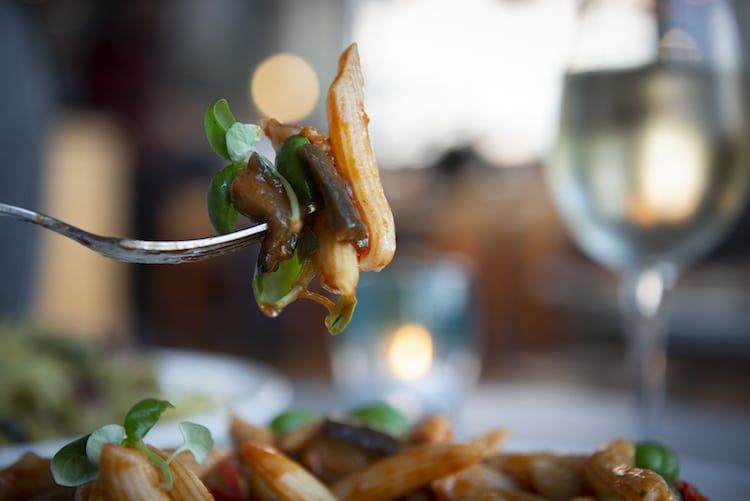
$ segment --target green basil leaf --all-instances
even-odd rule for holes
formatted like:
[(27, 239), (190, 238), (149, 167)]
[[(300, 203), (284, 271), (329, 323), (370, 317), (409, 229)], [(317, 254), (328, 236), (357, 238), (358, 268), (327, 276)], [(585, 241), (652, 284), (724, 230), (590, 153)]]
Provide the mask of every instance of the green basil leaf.
[(86, 449), (88, 440), (91, 435), (86, 435), (62, 447), (52, 458), (50, 466), (53, 477), (56, 483), (62, 486), (72, 487), (84, 484), (97, 478), (99, 474), (99, 467), (91, 461), (87, 455)]
[(193, 455), (197, 463), (202, 464), (214, 445), (214, 441), (209, 430), (205, 426), (190, 422), (180, 422), (179, 427), (184, 439), (184, 444), (176, 450), (172, 454), (167, 461), (167, 463), (171, 462), (177, 455), (184, 451), (190, 451)]
[(204, 116), (204, 126), (207, 139), (213, 150), (220, 156), (228, 160), (231, 160), (227, 147), (226, 134), (229, 129), (236, 121), (230, 110), (226, 99), (219, 99), (209, 106)]
[(133, 406), (125, 417), (124, 426), (127, 438), (128, 444), (134, 444), (140, 441), (158, 421), (162, 414), (168, 409), (174, 407), (170, 402), (151, 398), (147, 398), (137, 403)]
[(334, 307), (325, 318), (325, 324), (330, 334), (335, 335), (340, 334), (348, 325), (352, 317), (356, 307), (357, 301), (355, 296), (341, 296)]
[(255, 144), (262, 138), (262, 130), (258, 125), (236, 122), (226, 131), (226, 144), (228, 153), (232, 162), (242, 162), (247, 163), (251, 153), (255, 151)]
[(237, 174), (245, 165), (241, 163), (232, 163), (216, 173), (212, 179), (207, 194), (207, 204), (209, 217), (212, 224), (218, 233), (223, 234), (229, 233), (234, 230), (237, 218), (237, 212), (231, 201), (230, 194), (231, 186)]
[(100, 464), (101, 452), (102, 447), (106, 443), (120, 444), (125, 438), (125, 430), (122, 426), (114, 424), (110, 424), (102, 427), (90, 434), (86, 444), (86, 454), (92, 463), (98, 466)]

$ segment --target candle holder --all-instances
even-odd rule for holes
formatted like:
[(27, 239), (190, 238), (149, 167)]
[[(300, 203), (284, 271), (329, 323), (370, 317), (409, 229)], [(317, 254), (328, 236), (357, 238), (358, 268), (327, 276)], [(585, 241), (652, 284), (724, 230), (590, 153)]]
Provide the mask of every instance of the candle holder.
[(341, 398), (349, 405), (382, 400), (394, 405), (413, 418), (428, 413), (451, 414), (471, 388), (476, 384), (480, 368), (477, 333), (477, 309), (473, 300), (473, 283), (470, 268), (466, 262), (451, 255), (433, 259), (401, 258), (381, 272), (364, 276), (358, 288), (358, 308), (351, 323), (343, 334), (333, 339), (331, 354), (332, 371), (336, 388)]

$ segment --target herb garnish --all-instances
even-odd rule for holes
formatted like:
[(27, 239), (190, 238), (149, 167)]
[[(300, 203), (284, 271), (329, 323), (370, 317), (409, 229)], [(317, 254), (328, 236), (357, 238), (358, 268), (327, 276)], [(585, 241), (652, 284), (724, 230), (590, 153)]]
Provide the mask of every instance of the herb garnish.
[(146, 445), (143, 440), (146, 435), (157, 422), (165, 411), (175, 407), (167, 401), (149, 398), (140, 401), (131, 408), (124, 420), (124, 426), (113, 424), (105, 425), (93, 432), (66, 445), (57, 452), (51, 462), (51, 471), (56, 482), (63, 486), (78, 486), (94, 480), (99, 476), (99, 466), (103, 444), (111, 443), (138, 450), (152, 463), (161, 470), (163, 479), (162, 486), (171, 490), (173, 483), (173, 479), (169, 464), (181, 452), (190, 451), (198, 463), (203, 463), (214, 444), (210, 431), (204, 426), (190, 422), (181, 422), (179, 426), (185, 442), (165, 460)]

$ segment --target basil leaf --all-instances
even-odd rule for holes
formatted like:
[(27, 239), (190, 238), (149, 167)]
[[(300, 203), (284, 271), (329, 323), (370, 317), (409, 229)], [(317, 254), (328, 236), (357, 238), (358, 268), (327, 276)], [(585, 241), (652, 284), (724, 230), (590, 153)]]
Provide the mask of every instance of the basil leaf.
[(262, 130), (258, 125), (235, 122), (227, 131), (225, 136), (227, 149), (230, 159), (234, 162), (247, 162), (251, 153), (255, 151), (255, 144), (262, 138)]
[(193, 455), (197, 463), (202, 464), (213, 447), (214, 442), (210, 432), (206, 427), (192, 422), (180, 422), (179, 427), (184, 439), (184, 444), (172, 453), (167, 461), (168, 464), (180, 453), (186, 451), (190, 451)]
[(128, 444), (134, 444), (140, 441), (156, 423), (164, 412), (168, 409), (174, 407), (170, 402), (151, 398), (147, 398), (137, 403), (133, 406), (125, 417), (124, 426), (127, 438)]
[(340, 334), (348, 325), (353, 315), (357, 302), (356, 297), (352, 296), (341, 296), (336, 304), (326, 317), (324, 322), (330, 334), (335, 335)]
[(229, 129), (236, 121), (230, 110), (226, 99), (219, 99), (209, 106), (204, 116), (204, 126), (207, 139), (213, 150), (220, 156), (228, 160), (231, 160), (227, 147), (226, 134)]
[(125, 439), (125, 430), (122, 426), (114, 424), (110, 424), (102, 427), (90, 434), (86, 444), (86, 454), (91, 462), (97, 466), (100, 464), (101, 452), (102, 447), (106, 443), (120, 444)]
[(62, 447), (52, 458), (50, 466), (53, 477), (56, 483), (62, 486), (72, 487), (84, 484), (97, 478), (99, 474), (99, 469), (97, 465), (91, 462), (86, 452), (87, 444), (90, 435), (86, 435)]

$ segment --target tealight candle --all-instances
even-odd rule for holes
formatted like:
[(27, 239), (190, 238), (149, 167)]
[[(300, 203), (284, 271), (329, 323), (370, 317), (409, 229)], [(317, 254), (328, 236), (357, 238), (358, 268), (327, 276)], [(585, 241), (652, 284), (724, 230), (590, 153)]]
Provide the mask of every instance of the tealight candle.
[(456, 259), (445, 258), (431, 261), (407, 260), (395, 263), (381, 273), (370, 276), (360, 284), (358, 309), (347, 331), (334, 339), (332, 351), (332, 367), (336, 386), (346, 403), (352, 405), (377, 400), (389, 401), (414, 418), (428, 412), (450, 413), (476, 381), (479, 371), (474, 314), (471, 298), (471, 281), (468, 267)]

